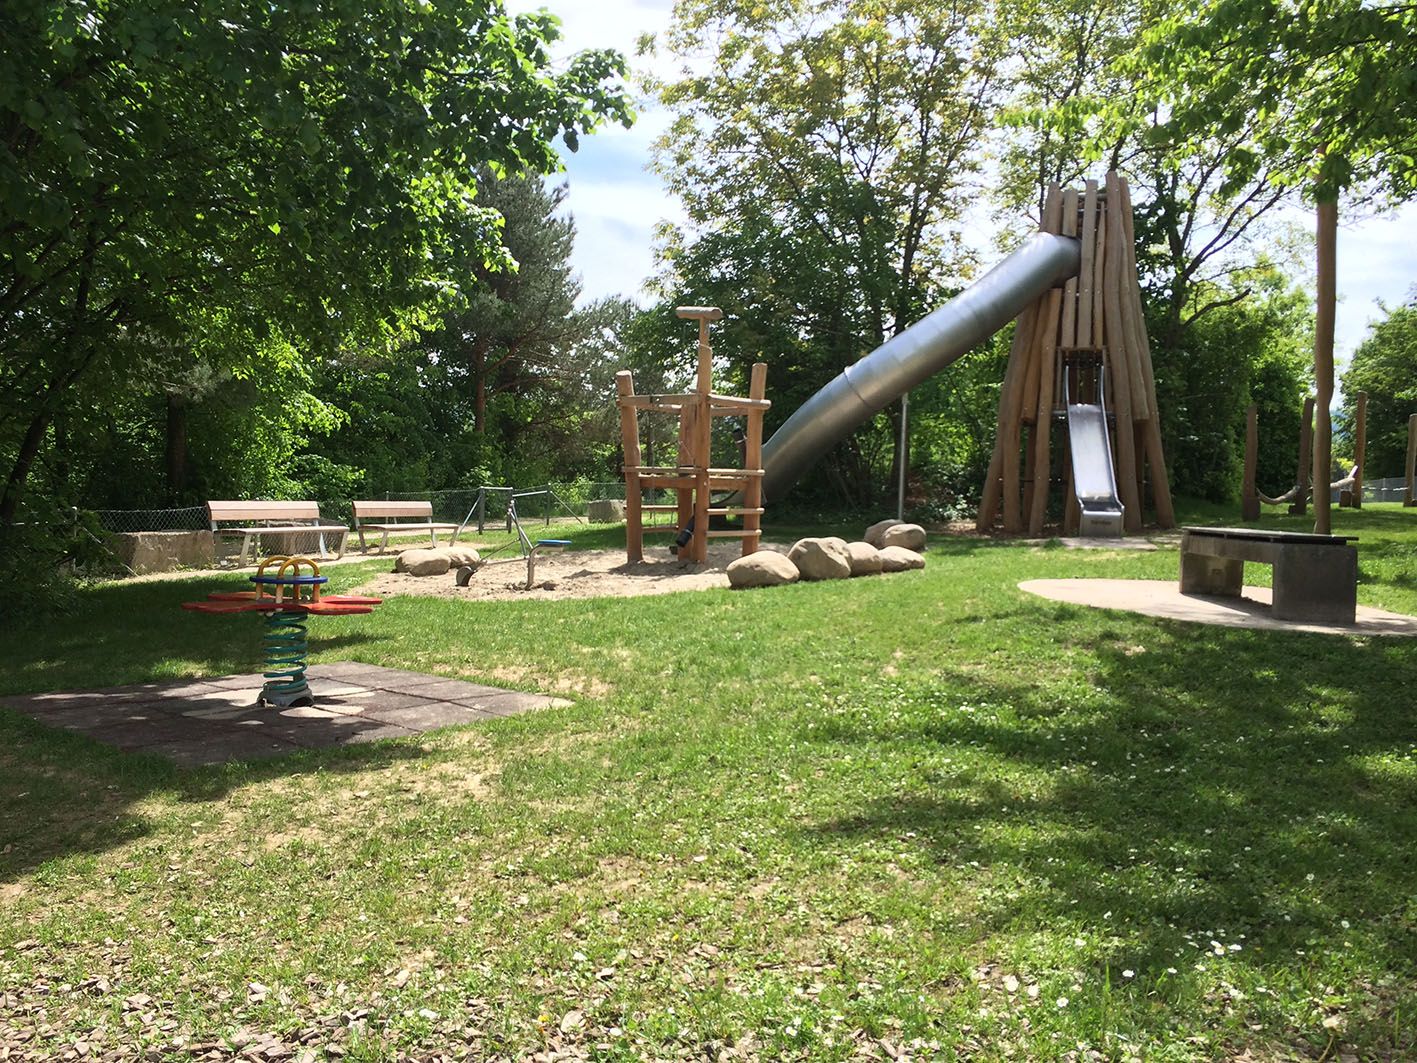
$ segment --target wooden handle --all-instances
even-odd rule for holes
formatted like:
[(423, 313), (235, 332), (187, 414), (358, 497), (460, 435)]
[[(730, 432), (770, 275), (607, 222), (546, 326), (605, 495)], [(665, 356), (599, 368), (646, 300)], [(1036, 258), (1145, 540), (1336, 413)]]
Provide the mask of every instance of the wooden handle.
[(723, 317), (723, 312), (720, 308), (712, 307), (681, 306), (676, 308), (676, 313), (678, 317), (686, 319), (696, 319), (706, 321), (720, 321)]

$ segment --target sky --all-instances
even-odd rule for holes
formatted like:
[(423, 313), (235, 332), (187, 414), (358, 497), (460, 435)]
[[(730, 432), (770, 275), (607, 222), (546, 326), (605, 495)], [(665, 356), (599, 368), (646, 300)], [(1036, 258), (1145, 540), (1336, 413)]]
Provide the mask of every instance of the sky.
[[(615, 124), (581, 140), (578, 153), (562, 152), (567, 171), (559, 178), (568, 184), (567, 206), (578, 227), (573, 262), (582, 279), (585, 300), (619, 294), (643, 300), (643, 283), (655, 272), (654, 231), (660, 222), (683, 220), (683, 209), (649, 167), (654, 141), (666, 130), (671, 116), (650, 101), (640, 100), (638, 121), (628, 131)], [(1381, 313), (1379, 302), (1397, 306), (1417, 283), (1417, 201), (1394, 213), (1341, 223), (1337, 253), (1339, 305), (1337, 309), (1335, 346), (1338, 362), (1345, 362)], [(659, 33), (668, 27), (673, 0), (507, 0), (512, 13), (548, 7), (561, 18), (565, 32), (559, 54), (586, 48), (614, 48), (626, 55), (637, 72), (656, 62), (650, 71), (666, 75), (673, 72), (663, 57), (648, 61), (635, 57), (637, 39), (644, 33)], [(982, 217), (971, 242), (989, 262), (994, 234)], [(1312, 216), (1295, 207), (1287, 211), (1287, 219), (1312, 230)]]

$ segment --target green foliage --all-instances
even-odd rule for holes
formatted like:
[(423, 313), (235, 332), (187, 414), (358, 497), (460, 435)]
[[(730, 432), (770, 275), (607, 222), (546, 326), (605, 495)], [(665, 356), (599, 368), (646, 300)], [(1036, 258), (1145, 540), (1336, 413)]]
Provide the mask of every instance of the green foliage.
[(1322, 200), (1335, 200), (1341, 192), (1374, 183), (1399, 200), (1417, 193), (1417, 115), (1407, 103), (1417, 89), (1417, 7), (1399, 0), (1331, 0), (1320, 5), (1287, 0), (1208, 0), (1200, 4), (1173, 6), (1149, 27), (1132, 61), (1140, 95), (1133, 101), (1119, 101), (1118, 114), (1162, 106), (1166, 114), (1165, 135), (1174, 141), (1227, 137), (1244, 128), (1250, 132), (1222, 161), (1227, 190), (1238, 189), (1268, 168), (1277, 184), (1302, 188)]
[[(764, 352), (772, 356), (773, 420), (781, 419), (846, 366), (919, 318), (936, 300), (943, 280), (967, 273), (968, 263), (948, 225), (959, 218), (981, 157), (975, 146), (991, 120), (1000, 51), (985, 4), (969, 2), (945, 8), (918, 0), (809, 2), (802, 0), (756, 7), (696, 1), (679, 5), (665, 43), (685, 61), (679, 78), (653, 87), (678, 118), (658, 146), (658, 167), (686, 207), (688, 226), (665, 233), (661, 287), (666, 303), (711, 302), (725, 308), (731, 320), (718, 348), (738, 370)], [(893, 452), (890, 417), (860, 432), (819, 468), (815, 487), (859, 502), (876, 497), (887, 477), (882, 456)]]
[(1405, 476), (1409, 416), (1417, 411), (1417, 290), (1413, 291), (1404, 305), (1385, 309), (1385, 316), (1373, 325), (1368, 335), (1358, 347), (1343, 378), (1343, 424), (1351, 437), (1357, 393), (1363, 391), (1368, 394), (1365, 479)]
[(0, 91), (0, 424), (0, 454), (10, 472), (0, 505), (0, 520), (9, 521), (53, 421), (91, 378), (118, 395), (142, 377), (145, 336), (184, 346), (199, 315), (218, 312), (259, 341), (280, 334), (306, 357), (352, 338), (386, 338), (452, 288), (454, 262), (479, 257), (486, 266), (503, 260), (496, 211), (476, 203), (475, 169), (540, 172), (555, 168), (554, 137), (575, 141), (607, 117), (629, 121), (620, 56), (590, 51), (553, 70), (548, 49), (559, 30), (548, 12), (508, 17), (497, 0), (452, 5), (334, 0), (275, 5), (251, 2), (63, 3), (52, 1), (10, 6), (3, 30), (8, 72)]
[(1252, 293), (1243, 300), (1228, 299), (1225, 291), (1202, 290), (1201, 297), (1212, 300), (1212, 310), (1193, 320), (1181, 346), (1156, 348), (1153, 353), (1166, 455), (1174, 492), (1222, 502), (1237, 497), (1241, 481), (1246, 407), (1252, 402), (1258, 406), (1261, 444), (1257, 481), (1268, 494), (1285, 490), (1294, 480), (1301, 398), (1309, 390), (1312, 319), (1305, 294), (1270, 265), (1237, 275), (1233, 284)]

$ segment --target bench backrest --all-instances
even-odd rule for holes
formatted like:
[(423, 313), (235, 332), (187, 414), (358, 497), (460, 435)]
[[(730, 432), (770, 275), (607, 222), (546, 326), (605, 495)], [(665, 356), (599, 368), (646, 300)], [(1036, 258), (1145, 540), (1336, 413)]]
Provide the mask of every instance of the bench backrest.
[(370, 518), (396, 517), (418, 517), (432, 519), (432, 503), (428, 501), (419, 501), (357, 500), (352, 503), (355, 520)]
[(224, 501), (208, 501), (207, 508), (209, 519), (213, 525), (220, 521), (275, 521), (320, 520), (319, 503), (312, 501)]

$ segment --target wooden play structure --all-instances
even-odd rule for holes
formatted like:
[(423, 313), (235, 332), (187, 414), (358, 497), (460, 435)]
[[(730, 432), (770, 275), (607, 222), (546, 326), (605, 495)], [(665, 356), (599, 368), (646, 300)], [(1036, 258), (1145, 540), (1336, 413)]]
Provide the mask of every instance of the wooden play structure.
[[(697, 369), (694, 390), (675, 395), (635, 394), (631, 372), (623, 370), (616, 374), (617, 402), (620, 409), (626, 490), (626, 540), (628, 561), (642, 561), (645, 532), (674, 532), (679, 560), (705, 563), (709, 538), (740, 538), (743, 556), (756, 552), (761, 538), (763, 413), (772, 405), (765, 397), (766, 364), (759, 362), (752, 367), (748, 398), (717, 394), (712, 390), (712, 351), (709, 340), (709, 325), (724, 316), (718, 307), (677, 307), (678, 317), (698, 322)], [(677, 464), (670, 466), (641, 465), (639, 415), (675, 415), (679, 424)], [(741, 450), (735, 466), (712, 465), (712, 420), (721, 417), (744, 418)], [(643, 491), (675, 490), (677, 500), (672, 504), (645, 503)], [(742, 517), (738, 528), (711, 528), (712, 518)], [(644, 524), (645, 513), (674, 514), (674, 522)], [(731, 492), (735, 504), (713, 504), (712, 492)]]
[[(1127, 182), (1110, 172), (1102, 184), (1090, 179), (1082, 191), (1050, 186), (1045, 202), (1042, 231), (1080, 238), (1081, 264), (1078, 275), (1029, 306), (1018, 318), (1000, 398), (995, 445), (976, 522), (981, 533), (1001, 522), (1004, 533), (1041, 535), (1047, 516), (1050, 484), (1056, 478), (1064, 482), (1063, 534), (1075, 534), (1088, 523), (1087, 502), (1099, 500), (1081, 487), (1081, 478), (1111, 485), (1108, 508), (1114, 534), (1140, 532), (1148, 486), (1158, 526), (1168, 528), (1176, 525), (1163, 453), (1152, 363), (1142, 310), (1134, 248), (1133, 214)], [(1093, 431), (1084, 449), (1071, 437), (1085, 424)], [(1075, 417), (1073, 411), (1087, 411), (1090, 421)], [(1055, 428), (1060, 430), (1060, 450), (1054, 447)]]
[[(1295, 484), (1280, 496), (1269, 496), (1257, 489), (1258, 417), (1256, 404), (1247, 407), (1245, 460), (1242, 489), (1242, 520), (1251, 521), (1259, 519), (1262, 505), (1280, 505), (1288, 503), (1288, 512), (1293, 515), (1304, 515), (1312, 495), (1311, 480), (1315, 398), (1309, 395), (1304, 401), (1300, 426), (1299, 450)], [(1329, 485), (1330, 491), (1339, 491), (1339, 506), (1361, 509), (1366, 445), (1367, 392), (1360, 392), (1356, 395), (1355, 408), (1354, 465), (1349, 474)]]
[(1417, 412), (1409, 416), (1408, 427), (1408, 439), (1405, 470), (1405, 484), (1404, 507), (1417, 507), (1417, 496), (1414, 492), (1414, 487), (1417, 487), (1417, 443)]

